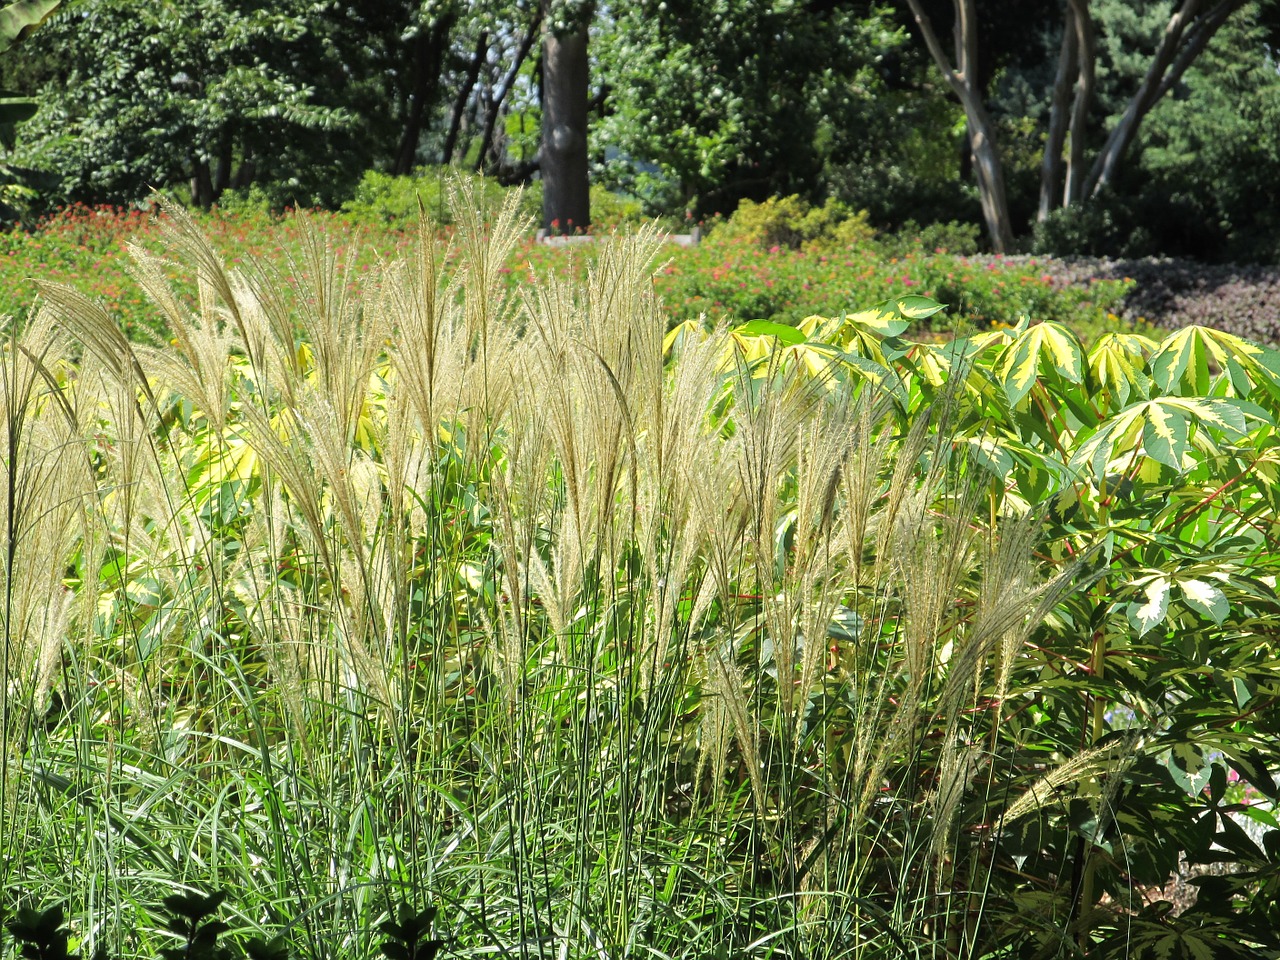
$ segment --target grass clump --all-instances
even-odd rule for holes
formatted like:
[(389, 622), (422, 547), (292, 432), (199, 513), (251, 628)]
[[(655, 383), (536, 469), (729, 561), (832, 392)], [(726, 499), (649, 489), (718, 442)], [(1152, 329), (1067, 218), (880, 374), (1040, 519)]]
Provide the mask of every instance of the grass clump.
[[(1079, 757), (1036, 704), (1053, 666), (1045, 625), (1084, 575), (1079, 563), (1042, 563), (1037, 512), (1003, 512), (949, 439), (947, 398), (908, 424), (879, 390), (838, 390), (777, 360), (757, 361), (729, 329), (687, 330), (664, 362), (665, 315), (651, 279), (660, 248), (654, 232), (606, 244), (581, 272), (512, 284), (505, 273), (524, 230), (511, 203), (484, 221), (482, 199), (463, 185), (453, 199), (459, 229), (444, 236), (426, 221), (400, 255), (368, 263), (304, 218), (287, 253), (230, 262), (189, 217), (171, 210), (160, 247), (135, 243), (131, 271), (171, 338), (163, 348), (133, 343), (104, 308), (68, 285), (43, 284), (44, 306), (11, 335), (4, 357), (5, 551), (1, 885), (45, 901), (83, 904), (85, 948), (145, 954), (173, 948), (150, 904), (190, 889), (235, 890), (227, 928), (267, 942), (281, 926), (301, 957), (373, 957), (378, 929), (398, 944), (386, 957), (435, 955), (434, 916), (398, 904), (436, 903), (450, 951), (545, 957), (859, 957), (971, 953), (1074, 937), (1071, 884), (1053, 871), (1064, 844), (997, 843), (1010, 808), (1031, 823), (1065, 791), (1103, 817), (1133, 750), (1100, 747)], [(1039, 895), (1055, 912), (1051, 930), (1028, 932), (1003, 896)]]

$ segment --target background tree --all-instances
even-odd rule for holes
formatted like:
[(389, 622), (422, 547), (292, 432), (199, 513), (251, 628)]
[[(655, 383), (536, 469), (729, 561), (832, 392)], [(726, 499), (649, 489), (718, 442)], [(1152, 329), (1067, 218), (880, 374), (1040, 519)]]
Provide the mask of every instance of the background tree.
[(119, 0), (84, 0), (49, 22), (33, 47), (26, 82), (40, 82), (49, 93), (47, 110), (33, 124), (22, 154), (61, 174), (64, 198), (94, 202), (139, 197), (149, 188), (187, 183), (192, 201), (206, 207), (228, 189), (266, 180), (299, 202), (323, 202), (331, 197), (328, 186), (365, 162), (357, 147), (369, 130), (367, 114), (356, 108), (364, 89), (357, 80), (339, 94), (331, 78), (342, 74), (345, 64), (332, 43), (336, 25), (309, 19), (308, 3), (280, 0), (248, 10), (228, 0), (140, 5)]
[(615, 10), (611, 29), (602, 39), (601, 67), (609, 87), (606, 116), (597, 135), (597, 151), (611, 168), (607, 175), (640, 191), (657, 207), (683, 207), (699, 214), (731, 210), (741, 198), (760, 199), (779, 194), (819, 195), (826, 159), (840, 156), (865, 132), (854, 129), (870, 120), (875, 100), (886, 85), (877, 70), (879, 58), (898, 50), (907, 38), (883, 12), (818, 4), (803, 6), (787, 0), (645, 0)]
[[(1161, 35), (1146, 65), (1145, 74), (1112, 124), (1086, 175), (1083, 171), (1087, 120), (1093, 108), (1093, 78), (1097, 68), (1096, 18), (1087, 0), (1070, 0), (1062, 5), (1061, 41), (1042, 175), (1040, 217), (1047, 218), (1054, 204), (1056, 182), (1064, 167), (1060, 153), (1065, 143), (1072, 145), (1065, 161), (1065, 187), (1058, 205), (1069, 206), (1085, 195), (1096, 197), (1113, 183), (1144, 119), (1161, 99), (1178, 86), (1188, 67), (1200, 56), (1227, 19), (1245, 5), (1246, 0), (1184, 0), (1170, 8)], [(920, 34), (937, 66), (965, 110), (983, 212), (992, 245), (998, 252), (1011, 248), (1014, 231), (995, 126), (990, 115), (978, 65), (983, 45), (976, 0), (953, 0), (950, 29), (956, 53), (953, 63), (941, 39), (946, 34), (936, 29), (923, 0), (905, 0)], [(1068, 89), (1073, 83), (1072, 104), (1067, 108)]]

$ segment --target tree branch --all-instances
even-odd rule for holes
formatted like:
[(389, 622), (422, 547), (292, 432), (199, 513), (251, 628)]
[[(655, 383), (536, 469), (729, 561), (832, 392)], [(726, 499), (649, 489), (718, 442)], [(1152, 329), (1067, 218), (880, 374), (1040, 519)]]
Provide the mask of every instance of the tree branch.
[(482, 171), (485, 167), (488, 154), (491, 148), (497, 119), (502, 106), (512, 87), (539, 34), (542, 21), (542, 7), (535, 8), (533, 19), (528, 30), (522, 39), (511, 66), (496, 91), (487, 113), (481, 137), (481, 147), (476, 167)]
[[(1221, 0), (1207, 15), (1198, 15), (1202, 0), (1185, 0), (1181, 8), (1170, 18), (1160, 44), (1140, 88), (1131, 100), (1090, 170), (1087, 192), (1094, 197), (1111, 182), (1122, 158), (1134, 139), (1142, 121), (1161, 96), (1168, 92), (1229, 16), (1245, 4), (1246, 0)], [(1179, 50), (1189, 29), (1191, 38)]]

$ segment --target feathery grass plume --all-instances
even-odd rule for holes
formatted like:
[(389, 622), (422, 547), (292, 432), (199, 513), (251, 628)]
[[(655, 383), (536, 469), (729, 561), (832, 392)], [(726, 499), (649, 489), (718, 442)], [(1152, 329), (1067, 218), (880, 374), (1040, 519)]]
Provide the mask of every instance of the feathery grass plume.
[[(519, 211), (520, 194), (516, 191), (509, 192), (495, 216), (469, 179), (459, 177), (448, 184), (449, 203), (457, 222), (462, 254), (462, 292), (467, 340), (472, 350), (484, 357), (488, 350), (488, 340), (491, 330), (513, 326), (513, 316), (518, 307), (515, 298), (505, 291), (501, 273), (520, 239), (527, 231), (530, 222)], [(484, 372), (489, 373), (493, 368), (487, 365)]]
[(633, 289), (644, 284), (653, 251), (652, 235), (606, 245), (581, 295), (570, 283), (553, 278), (539, 282), (526, 300), (529, 321), (527, 391), (544, 401), (531, 408), (554, 445), (564, 492), (563, 510), (546, 570), (535, 563), (531, 571), (547, 585), (564, 621), (564, 613), (577, 603), (577, 595), (589, 568), (603, 577), (610, 558), (617, 558), (621, 542), (634, 536), (639, 466), (635, 458), (636, 430), (633, 410), (653, 405), (651, 392), (661, 385), (661, 319), (650, 297), (633, 294)]
[[(882, 476), (893, 442), (893, 431), (885, 426), (890, 408), (867, 401), (864, 396), (859, 398), (856, 420), (855, 438), (840, 472), (841, 506), (838, 522), (844, 544), (844, 550), (852, 565), (854, 591), (871, 585), (870, 571), (866, 569), (868, 544), (877, 542), (880, 513), (876, 508), (886, 490)], [(889, 513), (894, 509), (890, 507), (882, 512)]]
[(0, 631), (4, 632), (0, 649), (0, 864), (0, 877), (7, 887), (12, 863), (20, 863), (31, 816), (32, 782), (22, 779), (23, 762), (38, 746), (67, 644), (73, 599), (62, 581), (68, 565), (86, 534), (83, 510), (93, 495), (93, 482), (78, 429), (78, 417), (67, 395), (75, 388), (61, 381), (58, 359), (66, 355), (67, 343), (53, 328), (51, 314), (39, 310), (22, 331), (10, 324), (0, 341), (0, 558)]
[(79, 517), (88, 491), (81, 450), (60, 409), (45, 394), (47, 388), (15, 337), (3, 344), (0, 371), (3, 410), (0, 419), (0, 515), (3, 519), (0, 540), (4, 561), (0, 574), (4, 643), (0, 690), (6, 748), (23, 739), (33, 715), (42, 713), (48, 702), (53, 660), (59, 657), (70, 610), (62, 583), (65, 567), (83, 530)]
[[(719, 388), (718, 366), (723, 349), (724, 331), (688, 342), (649, 408), (640, 407), (636, 427), (636, 457), (639, 463), (638, 520), (638, 550), (645, 563), (648, 637), (640, 652), (642, 690), (646, 700), (651, 696), (658, 670), (666, 670), (672, 655), (670, 645), (677, 630), (686, 638), (694, 634), (711, 601), (711, 595), (702, 592), (706, 569), (701, 547), (708, 526), (721, 522), (714, 508), (708, 517), (697, 508), (696, 491), (706, 478), (699, 475), (700, 466), (716, 461), (726, 414), (712, 412), (713, 401)], [(677, 614), (683, 597), (695, 599), (702, 595), (705, 600), (690, 607), (682, 624), (677, 625)], [(675, 655), (682, 661), (686, 652), (682, 650)]]
[(848, 565), (834, 527), (840, 476), (855, 437), (857, 408), (846, 399), (839, 399), (820, 408), (811, 423), (801, 428), (798, 442), (797, 491), (791, 553), (783, 576), (803, 643), (797, 692), (802, 699), (801, 709), (792, 718), (792, 746), (797, 748), (802, 734), (803, 707), (827, 666), (827, 631), (842, 595), (840, 576)]
[(381, 309), (387, 313), (392, 330), (388, 357), (393, 373), (393, 391), (404, 405), (415, 412), (423, 437), (434, 439), (439, 424), (458, 420), (462, 379), (471, 354), (457, 292), (450, 284), (443, 268), (450, 258), (450, 251), (438, 237), (436, 226), (421, 213), (411, 258), (390, 265), (382, 291)]
[(42, 309), (47, 310), (59, 325), (91, 352), (117, 382), (136, 382), (144, 392), (148, 389), (137, 362), (132, 345), (115, 320), (102, 305), (67, 285), (37, 281), (37, 287), (44, 302)]
[[(495, 623), (491, 623), (489, 632), (494, 641), (488, 649), (508, 703), (513, 707), (521, 701), (528, 642), (536, 626), (531, 605), (535, 586), (532, 580), (541, 562), (539, 544), (552, 528), (547, 526), (556, 508), (552, 501), (551, 487), (553, 447), (540, 420), (531, 413), (512, 416), (505, 436), (506, 455), (490, 476), (501, 587), (499, 592)], [(568, 628), (569, 611), (559, 601), (560, 594), (545, 580), (539, 585), (550, 629), (554, 636)], [(519, 412), (527, 402), (521, 401), (514, 409)]]
[(232, 401), (234, 369), (230, 358), (244, 349), (243, 343), (232, 325), (223, 325), (219, 316), (213, 310), (195, 314), (180, 302), (163, 267), (165, 262), (138, 247), (131, 247), (135, 277), (149, 298), (163, 309), (172, 338), (171, 345), (161, 348), (136, 347), (140, 364), (175, 397), (192, 401), (220, 435), (225, 431), (229, 409)]
[(378, 629), (379, 623), (373, 611), (374, 601), (369, 595), (371, 586), (367, 570), (348, 547), (341, 551), (332, 599), (325, 607), (336, 638), (337, 648), (344, 670), (342, 684), (351, 692), (358, 692), (368, 698), (383, 716), (389, 715), (400, 701), (395, 689), (396, 680), (386, 661), (384, 639)]
[(582, 359), (573, 348), (571, 322), (576, 307), (567, 284), (553, 282), (539, 289), (539, 306), (532, 312), (528, 364), (524, 393), (541, 401), (523, 407), (521, 411), (538, 422), (536, 429), (544, 433), (553, 446), (563, 503), (559, 507), (556, 538), (551, 545), (551, 567), (555, 573), (557, 603), (565, 607), (573, 602), (595, 547), (594, 523), (599, 520), (598, 511), (591, 509), (593, 492), (591, 455), (587, 442), (582, 379), (594, 377), (595, 371), (581, 372)]
[(726, 714), (741, 755), (741, 762), (746, 771), (758, 818), (765, 818), (770, 811), (764, 780), (757, 721), (754, 712), (747, 678), (736, 660), (734, 637), (718, 631), (715, 638), (703, 644), (700, 652), (708, 695), (721, 701), (713, 709), (709, 741), (701, 752), (699, 763), (709, 768), (713, 777), (713, 801), (720, 798), (721, 783), (726, 757), (712, 755), (711, 750), (726, 750), (722, 728)]
[[(240, 422), (233, 427), (232, 438), (245, 443), (275, 476), (264, 478), (264, 482), (280, 483), (290, 506), (302, 521), (304, 531), (326, 569), (333, 568), (329, 533), (321, 498), (322, 482), (313, 464), (310, 451), (303, 446), (306, 436), (305, 430), (292, 415), (292, 408), (282, 409), (280, 426), (253, 404), (245, 404), (240, 411)], [(281, 436), (282, 431), (290, 434), (288, 441)]]
[(1068, 785), (1108, 773), (1115, 780), (1136, 761), (1138, 754), (1134, 747), (1141, 730), (1135, 732), (1119, 741), (1087, 748), (1064, 760), (1030, 785), (1028, 789), (1006, 808), (1001, 817), (1001, 824), (1011, 823), (1029, 814), (1036, 812), (1053, 803), (1058, 790)]
[[(151, 300), (159, 307), (171, 323), (186, 314), (167, 279), (166, 268), (168, 264), (177, 264), (192, 272), (197, 282), (199, 313), (205, 323), (215, 328), (214, 313), (224, 311), (241, 338), (247, 342), (248, 332), (240, 311), (242, 298), (237, 291), (240, 281), (235, 271), (229, 271), (220, 255), (185, 208), (170, 198), (160, 194), (156, 196), (164, 216), (159, 219), (160, 231), (165, 247), (174, 253), (170, 258), (158, 258), (136, 244), (127, 245), (135, 264), (135, 276)], [(175, 328), (174, 334), (181, 340), (181, 335)]]
[(271, 682), (270, 693), (277, 698), (295, 742), (308, 756), (310, 743), (307, 735), (309, 710), (305, 684), (316, 675), (309, 652), (309, 633), (304, 622), (307, 606), (298, 589), (283, 580), (279, 571), (287, 564), (285, 546), (289, 524), (279, 484), (268, 484), (259, 497), (259, 506), (243, 529), (243, 562), (228, 574), (229, 588), (241, 606), (244, 626), (264, 660)]
[[(794, 672), (801, 643), (793, 596), (786, 585), (786, 552), (779, 549), (779, 538), (783, 533), (778, 510), (785, 488), (794, 483), (801, 426), (813, 410), (812, 397), (793, 388), (798, 375), (794, 370), (776, 370), (778, 351), (774, 352), (761, 380), (773, 388), (759, 389), (753, 371), (740, 371), (737, 386), (738, 435), (742, 437), (739, 466), (750, 519), (748, 534), (754, 570), (755, 592), (759, 593), (764, 630), (770, 646), (775, 679), (775, 692), (784, 727), (794, 727), (797, 708)], [(762, 655), (760, 667), (764, 668), (769, 657)]]
[[(366, 277), (362, 285), (356, 283), (357, 245), (338, 252), (313, 220), (300, 215), (298, 221), (301, 258), (288, 264), (296, 280), (295, 308), (298, 325), (311, 353), (315, 387), (334, 411), (340, 441), (349, 444), (354, 442), (365, 407), (371, 379), (390, 333), (390, 314), (378, 308), (378, 277)], [(370, 288), (368, 293), (362, 293), (362, 286)]]

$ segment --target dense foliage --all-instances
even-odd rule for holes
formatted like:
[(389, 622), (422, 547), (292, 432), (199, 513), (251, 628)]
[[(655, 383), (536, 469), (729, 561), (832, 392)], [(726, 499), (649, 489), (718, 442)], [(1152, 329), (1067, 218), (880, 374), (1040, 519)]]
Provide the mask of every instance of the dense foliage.
[[(64, 902), (85, 950), (150, 955), (179, 948), (149, 905), (185, 893), (171, 931), (189, 939), (208, 921), (227, 939), (276, 935), (303, 957), (372, 957), (378, 928), (411, 951), (432, 925), (454, 955), (527, 952), (576, 957), (1270, 957), (1279, 948), (1277, 549), (1280, 354), (1223, 332), (1192, 326), (1160, 340), (1119, 332), (1086, 346), (1062, 323), (1024, 321), (939, 343), (907, 339), (942, 308), (919, 295), (797, 324), (667, 325), (650, 276), (661, 255), (653, 234), (600, 248), (589, 274), (502, 273), (520, 242), (513, 204), (485, 226), (468, 194), (450, 238), (427, 226), (362, 276), (363, 253), (335, 250), (314, 217), (291, 224), (290, 257), (223, 251), (175, 209), (160, 240), (134, 247), (135, 277), (172, 340), (162, 348), (129, 341), (108, 310), (65, 283), (43, 283), (44, 309), (10, 331), (4, 354), (4, 682), (0, 686), (3, 890), (56, 940)], [(1199, 896), (1175, 911), (1160, 890), (1190, 868)]]
[[(425, 162), (483, 170), (508, 183), (529, 183), (549, 160), (541, 146), (544, 35), (590, 17), (590, 133), (593, 182), (644, 203), (650, 215), (729, 214), (741, 200), (793, 195), (867, 210), (874, 226), (982, 220), (965, 114), (947, 89), (905, 4), (673, 0), (620, 5), (522, 0), (351, 3), (273, 0), (248, 6), (226, 0), (153, 4), (145, 9), (121, 0), (79, 0), (54, 16), (15, 55), (0, 62), (0, 85), (45, 104), (21, 131), (13, 161), (28, 187), (14, 207), (29, 216), (70, 201), (119, 204), (137, 201), (152, 187), (184, 191), (203, 208), (229, 194), (263, 199), (273, 206), (341, 206), (368, 176), (404, 176)], [(1021, 250), (1135, 256), (1153, 253), (1266, 262), (1276, 259), (1280, 81), (1275, 62), (1280, 12), (1274, 0), (1227, 4), (1236, 9), (1143, 119), (1102, 193), (1059, 208), (1062, 190), (1041, 188), (1055, 120), (1053, 64), (1064, 46), (1066, 0), (968, 0), (978, 27), (977, 66), (965, 74), (991, 118), (987, 137), (1002, 167), (1011, 227)], [(1088, 7), (1097, 62), (1072, 141), (1096, 153), (1133, 99), (1171, 21), (1171, 0), (1097, 0)], [(918, 0), (940, 37), (949, 37), (954, 5), (943, 0)], [(1207, 4), (1195, 2), (1188, 13), (1215, 21)]]

